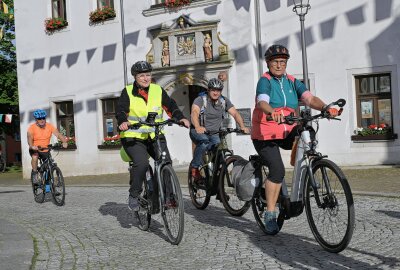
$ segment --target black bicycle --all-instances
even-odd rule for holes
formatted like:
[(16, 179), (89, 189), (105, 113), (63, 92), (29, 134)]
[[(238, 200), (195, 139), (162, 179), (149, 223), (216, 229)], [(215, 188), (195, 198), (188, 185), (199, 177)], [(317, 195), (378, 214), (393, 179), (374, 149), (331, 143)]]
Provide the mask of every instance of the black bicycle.
[(32, 178), (31, 180), (34, 197), (35, 201), (39, 203), (44, 203), (46, 193), (52, 193), (53, 202), (58, 206), (63, 206), (65, 202), (65, 185), (63, 176), (61, 171), (57, 164), (52, 157), (51, 152), (52, 149), (57, 149), (59, 146), (48, 145), (48, 148), (41, 148), (38, 150), (48, 150), (48, 154), (45, 159), (39, 158), (40, 166), (39, 164), (38, 170), (39, 184), (34, 184)]
[[(299, 118), (292, 114), (285, 117), (285, 122), (289, 124), (297, 123), (299, 127), (298, 132), (299, 138), (295, 154), (295, 164), (290, 195), (285, 182), (283, 182), (277, 204), (279, 211), (277, 222), (280, 230), (282, 228), (284, 221), (300, 215), (305, 207), (308, 222), (315, 239), (325, 249), (330, 252), (337, 253), (345, 249), (350, 242), (353, 233), (355, 220), (354, 203), (350, 186), (342, 170), (332, 161), (327, 159), (327, 156), (316, 151), (317, 142), (316, 137), (319, 128), (318, 120), (324, 118), (337, 120), (341, 119), (331, 117), (325, 112), (312, 116), (310, 110), (304, 110)], [(259, 227), (266, 233), (264, 221), (264, 210), (267, 206), (263, 181), (259, 181), (254, 197), (251, 201), (254, 216)], [(254, 155), (249, 157), (256, 162), (256, 176), (260, 179), (266, 179), (267, 174), (267, 168), (263, 166), (261, 157)], [(328, 105), (332, 106), (336, 105), (342, 108), (345, 104), (345, 100), (341, 99)], [(309, 123), (313, 122), (318, 126), (316, 130)]]
[[(144, 125), (152, 127), (155, 133), (154, 141), (156, 142), (157, 146), (156, 156), (154, 160), (154, 178), (153, 172), (150, 166), (148, 172), (155, 180), (151, 182), (152, 186), (147, 181), (143, 181), (143, 187), (142, 192), (139, 196), (139, 211), (135, 212), (139, 222), (139, 228), (142, 230), (148, 230), (150, 225), (152, 213), (156, 213), (160, 211), (168, 238), (171, 243), (175, 245), (179, 244), (182, 239), (184, 230), (184, 204), (181, 190), (178, 178), (173, 168), (171, 163), (166, 157), (166, 153), (162, 150), (160, 142), (160, 135), (165, 125), (169, 125), (176, 124), (181, 126), (182, 124), (174, 119), (170, 119), (160, 122), (153, 122), (157, 114), (150, 112), (146, 121), (140, 121), (138, 124), (130, 125), (129, 128), (134, 130), (139, 128)], [(154, 205), (156, 203), (159, 207)]]
[(233, 154), (233, 151), (228, 148), (226, 136), (231, 133), (244, 133), (239, 129), (228, 128), (213, 132), (208, 132), (209, 135), (218, 134), (221, 142), (205, 153), (203, 158), (204, 164), (199, 168), (200, 174), (204, 180), (204, 184), (196, 183), (191, 172), (192, 168), (189, 165), (188, 180), (188, 184), (191, 201), (196, 208), (203, 210), (208, 206), (211, 196), (217, 195), (217, 199), (221, 201), (224, 207), (231, 215), (238, 216), (242, 216), (250, 208), (250, 202), (244, 202), (238, 199), (233, 183), (231, 172), (235, 161), (242, 159), (242, 157)]

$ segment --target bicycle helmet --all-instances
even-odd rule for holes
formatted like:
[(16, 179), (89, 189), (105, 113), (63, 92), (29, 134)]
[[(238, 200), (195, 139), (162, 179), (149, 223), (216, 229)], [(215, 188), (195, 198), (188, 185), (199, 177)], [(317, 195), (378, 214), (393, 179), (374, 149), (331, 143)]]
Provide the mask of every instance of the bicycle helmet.
[(266, 51), (264, 56), (267, 61), (271, 60), (273, 58), (280, 57), (289, 59), (291, 57), (287, 48), (281, 45), (271, 45)]
[(222, 81), (221, 80), (216, 78), (213, 78), (209, 80), (208, 85), (208, 89), (213, 89), (222, 90), (224, 86)]
[(47, 116), (47, 115), (46, 111), (41, 109), (38, 109), (33, 112), (33, 116), (35, 119), (42, 118), (46, 118)]
[(134, 76), (140, 73), (150, 72), (152, 71), (152, 67), (149, 62), (143, 61), (139, 61), (132, 65), (131, 70), (131, 74)]

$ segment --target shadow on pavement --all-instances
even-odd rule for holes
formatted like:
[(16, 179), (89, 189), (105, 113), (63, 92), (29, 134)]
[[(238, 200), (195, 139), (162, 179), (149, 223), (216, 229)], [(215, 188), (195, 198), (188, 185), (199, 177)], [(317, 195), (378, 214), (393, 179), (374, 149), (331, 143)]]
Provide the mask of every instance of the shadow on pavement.
[[(136, 227), (139, 229), (138, 225), (139, 225), (138, 221), (133, 211), (129, 210), (128, 205), (114, 202), (106, 202), (104, 205), (100, 206), (99, 211), (102, 215), (109, 215), (114, 216), (123, 228), (129, 228)], [(164, 235), (163, 230), (163, 225), (155, 219), (160, 215), (152, 215), (149, 231), (153, 232), (154, 234), (167, 241), (169, 239)]]
[(400, 219), (400, 212), (396, 211), (379, 210), (376, 210), (376, 212), (383, 213), (390, 217)]
[[(346, 250), (350, 250), (354, 252), (370, 256), (380, 260), (381, 263), (372, 266), (368, 264), (340, 254), (329, 253), (321, 248), (315, 239), (285, 232), (281, 232), (275, 236), (269, 236), (263, 233), (259, 228), (254, 219), (249, 219), (242, 217), (233, 217), (222, 208), (209, 205), (205, 210), (199, 210), (193, 207), (186, 207), (185, 212), (199, 222), (210, 225), (210, 230), (214, 227), (226, 227), (247, 234), (250, 241), (266, 254), (296, 269), (348, 269), (349, 267), (353, 269), (374, 269), (381, 267), (392, 269), (400, 262), (399, 258), (391, 257), (387, 257), (348, 247)], [(192, 202), (188, 201), (186, 205)], [(249, 211), (252, 211), (250, 207)], [(290, 222), (296, 222), (291, 220)]]
[(24, 190), (11, 190), (9, 191), (0, 191), (0, 194), (12, 193), (16, 193), (25, 192)]

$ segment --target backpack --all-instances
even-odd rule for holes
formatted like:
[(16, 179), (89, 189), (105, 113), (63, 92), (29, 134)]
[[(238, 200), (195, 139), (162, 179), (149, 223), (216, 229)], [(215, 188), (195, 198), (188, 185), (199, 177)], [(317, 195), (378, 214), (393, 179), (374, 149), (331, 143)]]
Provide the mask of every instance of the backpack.
[(260, 179), (256, 174), (254, 165), (255, 161), (249, 161), (242, 158), (236, 161), (235, 160), (232, 170), (232, 178), (234, 187), (238, 198), (243, 201), (250, 201), (254, 197), (255, 189), (259, 185)]
[[(202, 92), (198, 94), (200, 95), (198, 96), (202, 97), (203, 103), (202, 107), (200, 109), (200, 125), (204, 127), (206, 119), (205, 112), (207, 105), (207, 92)], [(228, 118), (228, 117), (226, 114), (226, 102), (225, 97), (221, 95), (219, 98), (219, 102), (220, 101), (224, 112), (223, 115), (223, 119)]]

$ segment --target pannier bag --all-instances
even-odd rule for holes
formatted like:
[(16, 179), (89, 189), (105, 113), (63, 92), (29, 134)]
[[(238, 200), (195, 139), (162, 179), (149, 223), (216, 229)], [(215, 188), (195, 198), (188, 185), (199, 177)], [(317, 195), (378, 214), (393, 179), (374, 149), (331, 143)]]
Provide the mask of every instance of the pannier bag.
[(260, 178), (256, 176), (255, 172), (254, 161), (249, 161), (242, 158), (242, 159), (237, 160), (234, 164), (232, 171), (232, 177), (235, 190), (237, 195), (240, 200), (245, 201), (249, 201), (253, 198), (255, 190), (259, 183)]

